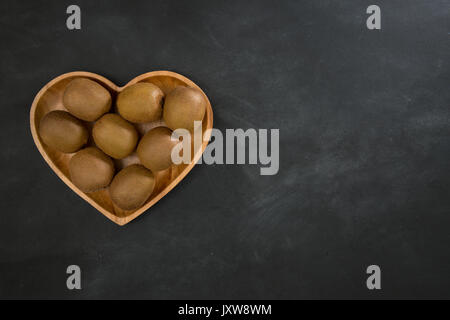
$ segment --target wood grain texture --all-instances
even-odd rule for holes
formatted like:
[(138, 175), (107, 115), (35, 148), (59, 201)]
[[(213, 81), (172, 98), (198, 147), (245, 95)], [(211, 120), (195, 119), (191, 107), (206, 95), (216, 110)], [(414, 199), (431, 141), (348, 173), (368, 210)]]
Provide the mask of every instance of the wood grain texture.
[[(211, 131), (199, 149), (192, 152), (192, 160), (190, 164), (174, 165), (168, 169), (154, 173), (156, 180), (155, 188), (151, 196), (141, 208), (131, 211), (124, 211), (113, 204), (107, 188), (93, 193), (84, 193), (71, 182), (68, 168), (68, 164), (73, 154), (64, 154), (44, 144), (38, 134), (40, 120), (47, 113), (54, 110), (65, 110), (62, 100), (64, 89), (70, 81), (79, 77), (84, 77), (96, 81), (109, 90), (114, 102), (118, 94), (127, 87), (139, 82), (149, 82), (158, 86), (166, 94), (178, 86), (184, 86), (196, 88), (201, 91), (207, 102), (206, 112), (203, 121), (203, 135), (207, 129), (212, 129), (213, 121), (213, 111), (209, 100), (205, 93), (197, 85), (187, 78), (179, 74), (168, 71), (156, 71), (143, 74), (135, 78), (123, 87), (119, 87), (107, 79), (94, 73), (78, 71), (64, 74), (52, 80), (39, 91), (32, 104), (30, 112), (30, 125), (33, 138), (36, 145), (43, 157), (55, 173), (76, 193), (112, 221), (121, 226), (126, 224), (143, 213), (157, 202), (179, 183), (189, 172), (200, 158), (208, 143)], [(115, 160), (116, 172), (131, 164), (140, 163), (135, 152), (123, 160)], [(165, 126), (164, 121), (160, 120), (155, 122), (139, 124), (134, 124), (141, 136), (154, 127)], [(93, 123), (85, 122), (90, 131)], [(95, 145), (91, 138), (87, 145)]]

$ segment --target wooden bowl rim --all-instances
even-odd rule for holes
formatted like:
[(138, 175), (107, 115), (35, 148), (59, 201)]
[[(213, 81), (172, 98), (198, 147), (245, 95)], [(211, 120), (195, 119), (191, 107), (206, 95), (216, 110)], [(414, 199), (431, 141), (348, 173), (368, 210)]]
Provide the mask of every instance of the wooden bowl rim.
[[(55, 78), (49, 82), (38, 92), (33, 101), (30, 111), (30, 126), (33, 139), (39, 151), (47, 163), (63, 182), (69, 186), (73, 191), (108, 218), (120, 226), (125, 225), (139, 216), (156, 203), (168, 193), (189, 173), (200, 158), (209, 142), (211, 135), (211, 131), (213, 124), (213, 113), (210, 101), (202, 89), (192, 81), (184, 76), (175, 72), (162, 70), (163, 71), (154, 71), (145, 73), (138, 76), (129, 81), (126, 85), (119, 87), (111, 81), (104, 77), (95, 73), (83, 71), (76, 71), (63, 74)], [(202, 148), (196, 152), (191, 163), (184, 168), (173, 181), (169, 184), (149, 202), (131, 214), (125, 217), (119, 217), (104, 208), (73, 184), (62, 172), (47, 154), (40, 140), (35, 123), (35, 116), (38, 103), (47, 90), (59, 82), (68, 78), (77, 77), (84, 77), (94, 79), (118, 93), (129, 86), (149, 78), (163, 76), (172, 77), (190, 86), (200, 90), (206, 99), (207, 105), (205, 118), (207, 122), (206, 127), (208, 134), (202, 143)]]

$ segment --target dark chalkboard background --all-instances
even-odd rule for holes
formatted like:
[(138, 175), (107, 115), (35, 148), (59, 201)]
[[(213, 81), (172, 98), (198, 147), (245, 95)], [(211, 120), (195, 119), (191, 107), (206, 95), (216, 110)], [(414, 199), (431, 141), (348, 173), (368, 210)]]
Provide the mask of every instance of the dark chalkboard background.
[[(0, 260), (0, 298), (391, 298), (450, 297), (450, 141), (449, 2), (444, 0), (374, 1), (382, 9), (382, 31), (368, 31), (365, 11), (372, 1), (75, 1), (82, 9), (82, 31), (69, 31), (66, 27), (66, 9), (73, 1), (0, 1), (0, 32), (1, 169)], [(172, 70), (187, 76), (204, 89), (213, 104), (215, 128), (280, 128), (280, 170), (277, 176), (259, 176), (259, 165), (199, 165), (172, 192), (140, 218), (125, 227), (116, 226), (70, 190), (49, 168), (34, 145), (29, 128), (29, 108), (35, 95), (43, 85), (60, 74), (78, 69), (102, 74), (121, 86), (139, 74), (154, 70)], [(66, 266), (77, 263), (82, 269), (82, 291), (66, 290)], [(375, 263), (382, 269), (382, 291), (366, 290), (366, 268)]]

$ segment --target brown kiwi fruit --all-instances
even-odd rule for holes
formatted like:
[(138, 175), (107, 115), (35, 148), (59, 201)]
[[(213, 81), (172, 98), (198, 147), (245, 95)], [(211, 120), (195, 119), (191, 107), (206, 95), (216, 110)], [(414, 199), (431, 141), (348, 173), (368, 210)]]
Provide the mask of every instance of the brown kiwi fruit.
[(112, 159), (110, 158), (100, 150), (94, 147), (88, 147), (76, 153), (69, 161), (69, 169), (71, 180), (78, 188), (85, 192), (93, 192), (107, 187), (110, 183), (114, 175), (114, 165)]
[(124, 210), (132, 210), (141, 207), (149, 197), (153, 191), (155, 184), (154, 176), (150, 170), (141, 165), (136, 164), (127, 167), (120, 171), (114, 178), (109, 188), (109, 192), (112, 200), (118, 207)]
[(204, 96), (199, 90), (192, 88), (180, 86), (171, 91), (167, 96), (164, 103), (163, 116), (166, 125), (173, 130), (183, 128), (193, 132), (194, 128), (194, 121), (202, 121), (206, 110), (206, 105), (207, 103)]
[(141, 82), (143, 83), (137, 83), (126, 88), (118, 95), (117, 102), (117, 109), (119, 114), (125, 119), (131, 122), (137, 123), (141, 123), (155, 121), (160, 119), (162, 114), (162, 101), (164, 94), (160, 88), (151, 83)]
[(172, 148), (180, 141), (172, 141), (171, 138), (172, 132), (169, 128), (163, 127), (156, 127), (145, 134), (139, 143), (137, 149), (137, 153), (141, 163), (146, 167), (154, 172), (167, 169), (173, 164), (171, 156)]
[(96, 121), (93, 127), (92, 134), (96, 145), (104, 152), (108, 155), (116, 159), (123, 159), (132, 153), (136, 146), (138, 139), (138, 133), (134, 126), (116, 114), (106, 114)]
[(96, 82), (85, 78), (78, 78), (71, 81), (67, 86), (64, 92), (63, 99), (63, 103), (66, 108), (71, 114), (80, 119), (87, 121), (94, 121), (96, 120), (105, 113), (109, 111), (111, 107), (112, 100), (110, 92), (102, 86)]
[(56, 110), (48, 113), (41, 119), (39, 127), (39, 134), (43, 142), (47, 145), (63, 153), (72, 153), (77, 151), (88, 142), (88, 131), (82, 122), (66, 111)]

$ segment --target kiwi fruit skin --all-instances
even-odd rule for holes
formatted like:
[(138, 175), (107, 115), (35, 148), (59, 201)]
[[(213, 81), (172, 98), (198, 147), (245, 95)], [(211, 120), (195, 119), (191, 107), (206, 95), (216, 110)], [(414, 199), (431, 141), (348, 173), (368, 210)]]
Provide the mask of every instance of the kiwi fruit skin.
[(111, 109), (112, 100), (110, 92), (102, 86), (96, 82), (86, 78), (78, 78), (71, 81), (67, 86), (64, 92), (63, 99), (63, 104), (70, 113), (79, 119), (92, 122), (96, 120)]
[(117, 109), (119, 114), (125, 119), (131, 122), (138, 123), (142, 123), (155, 121), (161, 119), (162, 113), (162, 102), (164, 95), (163, 91), (158, 87), (151, 83), (141, 82), (143, 83), (137, 83), (126, 88), (118, 95), (117, 102)]
[(137, 149), (137, 154), (141, 163), (153, 172), (164, 170), (170, 167), (173, 163), (171, 157), (172, 148), (180, 141), (172, 141), (171, 138), (172, 132), (169, 128), (163, 127), (156, 127), (145, 134), (139, 143)]
[(133, 210), (142, 206), (152, 193), (155, 186), (155, 179), (153, 173), (142, 165), (134, 164), (122, 169), (114, 178), (109, 188), (110, 196), (115, 205), (124, 210)]
[(202, 93), (198, 90), (193, 88), (180, 86), (171, 91), (166, 97), (165, 99), (163, 111), (163, 117), (166, 124), (170, 129), (175, 130), (181, 128), (186, 129), (193, 132), (194, 128), (194, 121), (202, 121), (206, 110), (207, 103)]
[(106, 114), (96, 121), (93, 127), (92, 133), (95, 144), (106, 154), (116, 159), (123, 159), (132, 153), (136, 146), (138, 139), (138, 133), (134, 126), (116, 114)]
[(81, 147), (87, 143), (89, 135), (88, 131), (82, 122), (66, 111), (56, 110), (48, 113), (41, 119), (39, 127), (39, 135), (45, 144), (63, 153), (72, 153), (78, 151)]
[(113, 160), (100, 150), (94, 147), (88, 147), (77, 152), (69, 161), (69, 171), (72, 182), (81, 190), (87, 193), (94, 192), (107, 187), (113, 178), (115, 170)]

